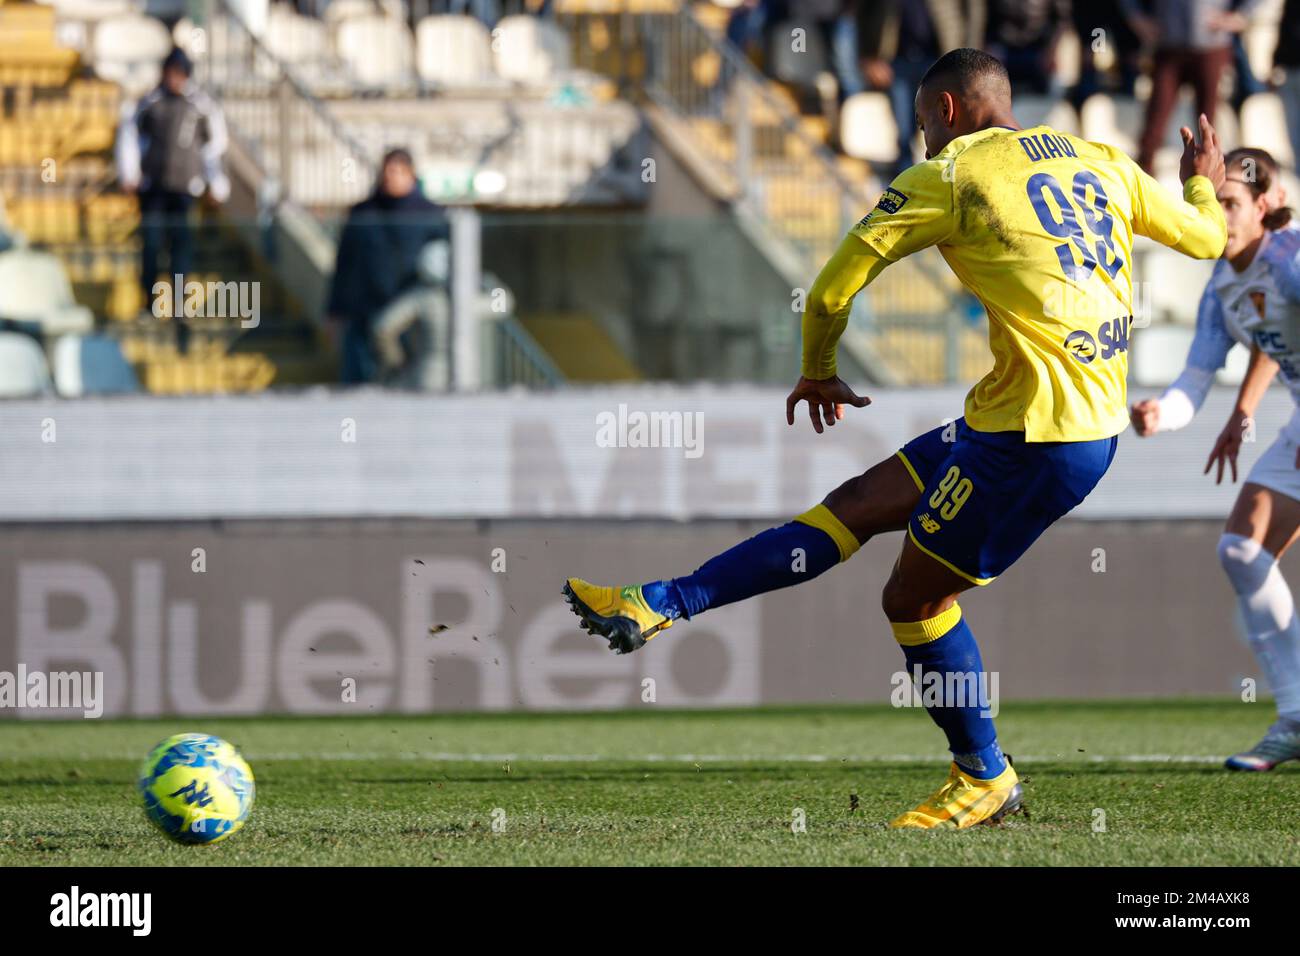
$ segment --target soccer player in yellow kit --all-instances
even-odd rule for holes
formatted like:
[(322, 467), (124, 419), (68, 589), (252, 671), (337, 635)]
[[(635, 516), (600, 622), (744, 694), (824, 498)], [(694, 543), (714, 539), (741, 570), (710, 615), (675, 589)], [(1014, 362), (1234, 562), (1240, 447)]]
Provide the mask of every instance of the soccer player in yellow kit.
[[(964, 419), (920, 436), (786, 525), (766, 531), (711, 559), (691, 575), (637, 586), (601, 587), (570, 577), (563, 591), (585, 627), (622, 654), (635, 650), (664, 628), (708, 609), (809, 579), (850, 557), (869, 538), (884, 531), (907, 530), (881, 604), (912, 671), (943, 694), (926, 709), (945, 734), (954, 757), (943, 787), (892, 822), (895, 827), (967, 827), (1020, 810), (1023, 789), (999, 747), (986, 696), (965, 691), (986, 687), (978, 646), (956, 600), (961, 592), (988, 583), (1018, 559), (1047, 527), (1082, 501), (1106, 472), (1129, 417), (1126, 402), (1127, 349), (1132, 323), (1132, 241), (1135, 232), (1196, 258), (1217, 259), (1226, 244), (1226, 225), (1215, 194), (1225, 175), (1217, 135), (1202, 115), (1199, 141), (1184, 127), (1180, 202), (1119, 151), (1042, 126), (1022, 131), (1012, 116), (1010, 81), (1000, 62), (977, 49), (958, 49), (939, 58), (922, 80), (914, 102), (928, 157), (895, 178), (873, 211), (853, 228), (816, 279), (803, 320), (803, 374), (787, 400), (787, 422), (804, 400), (817, 433), (843, 416), (845, 407), (869, 404), (836, 376), (835, 346), (855, 295), (892, 262), (935, 245), (961, 281), (986, 307), (994, 368), (967, 395)], [(806, 564), (791, 558), (801, 548)]]

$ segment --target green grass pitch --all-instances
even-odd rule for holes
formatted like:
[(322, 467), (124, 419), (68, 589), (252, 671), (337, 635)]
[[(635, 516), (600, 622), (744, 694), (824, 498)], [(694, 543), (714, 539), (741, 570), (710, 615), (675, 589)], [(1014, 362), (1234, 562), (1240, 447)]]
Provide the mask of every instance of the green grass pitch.
[[(884, 824), (941, 784), (947, 765), (938, 732), (921, 711), (883, 708), (788, 708), (711, 712), (656, 710), (601, 714), (43, 722), (0, 722), (0, 865), (572, 864), (705, 865), (1293, 865), (1300, 861), (1300, 834), (1294, 826), (1300, 767), (1284, 767), (1270, 774), (1231, 774), (1218, 769), (1223, 755), (1253, 743), (1271, 720), (1270, 704), (1181, 701), (1142, 703), (1046, 703), (1007, 705), (999, 717), (1001, 737), (1025, 781), (1030, 818), (964, 832), (890, 831)], [(225, 843), (205, 848), (172, 845), (147, 824), (133, 787), (139, 761), (156, 741), (182, 730), (219, 734), (241, 747), (258, 777), (257, 803), (246, 828)], [(798, 810), (807, 822), (805, 832), (792, 832)]]

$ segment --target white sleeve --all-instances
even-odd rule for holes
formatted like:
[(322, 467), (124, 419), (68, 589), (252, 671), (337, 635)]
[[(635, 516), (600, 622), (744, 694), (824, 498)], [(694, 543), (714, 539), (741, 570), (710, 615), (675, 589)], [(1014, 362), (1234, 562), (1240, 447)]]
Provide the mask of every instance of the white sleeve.
[(219, 106), (205, 98), (203, 104), (206, 110), (208, 138), (201, 148), (201, 158), (204, 177), (215, 200), (223, 204), (229, 197), (231, 186), (223, 167), (223, 158), (227, 149), (228, 137), (224, 116)]
[(1196, 329), (1184, 370), (1159, 398), (1159, 412), (1157, 431), (1173, 431), (1188, 425), (1204, 402), (1218, 369), (1222, 368), (1231, 349), (1236, 344), (1227, 330), (1220, 300), (1211, 287), (1207, 287), (1202, 294), (1198, 309)]
[(139, 185), (141, 177), (141, 151), (138, 125), (139, 109), (136, 103), (125, 103), (122, 107), (114, 150), (119, 182), (125, 187), (134, 188)]
[(1159, 413), (1156, 431), (1161, 432), (1178, 430), (1189, 424), (1203, 403), (1214, 380), (1215, 372), (1189, 365), (1158, 399)]

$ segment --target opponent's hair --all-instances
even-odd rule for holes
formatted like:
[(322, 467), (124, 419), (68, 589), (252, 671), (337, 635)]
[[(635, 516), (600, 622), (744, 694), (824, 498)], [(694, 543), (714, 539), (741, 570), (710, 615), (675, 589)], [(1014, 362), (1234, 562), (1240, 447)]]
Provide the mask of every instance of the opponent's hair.
[(941, 81), (949, 83), (963, 96), (987, 90), (1010, 101), (1011, 85), (1007, 69), (999, 60), (984, 51), (973, 48), (958, 48), (944, 54), (929, 67), (921, 81), (921, 87), (932, 86)]
[[(1257, 198), (1270, 190), (1280, 177), (1280, 167), (1270, 153), (1260, 148), (1242, 147), (1230, 151), (1225, 157), (1225, 165), (1229, 179), (1246, 185), (1253, 197)], [(1266, 213), (1262, 224), (1270, 231), (1281, 229), (1290, 223), (1294, 214), (1289, 207), (1284, 206)], [(1233, 172), (1241, 172), (1239, 176), (1233, 176)]]

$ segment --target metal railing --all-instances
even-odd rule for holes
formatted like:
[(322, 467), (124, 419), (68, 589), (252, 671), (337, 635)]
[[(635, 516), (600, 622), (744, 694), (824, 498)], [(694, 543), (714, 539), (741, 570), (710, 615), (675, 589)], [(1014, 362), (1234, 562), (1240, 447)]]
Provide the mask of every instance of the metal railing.
[[(800, 116), (775, 94), (773, 85), (729, 42), (713, 34), (685, 6), (659, 13), (559, 13), (554, 19), (570, 33), (577, 66), (616, 78), (624, 94), (641, 100), (677, 149), (729, 201), (741, 226), (791, 288), (807, 288), (850, 226), (865, 214), (870, 202), (865, 183), (854, 183), (840, 168), (833, 153), (803, 127)], [(877, 290), (856, 307), (841, 345), (865, 373), (886, 384), (934, 380), (932, 358), (896, 344), (901, 338), (890, 333), (898, 326), (914, 326), (919, 315), (934, 332), (937, 347), (960, 348), (967, 329), (942, 320), (959, 290), (935, 251), (925, 251), (898, 268), (909, 274), (909, 284), (891, 283), (891, 293)], [(946, 290), (949, 303), (935, 311), (925, 305), (937, 290)], [(897, 298), (919, 280), (927, 287), (927, 296)]]
[(308, 209), (335, 208), (357, 202), (371, 191), (378, 163), (285, 63), (281, 62), (249, 28), (227, 0), (205, 0), (204, 50), (196, 59), (196, 79), (210, 94), (220, 100), (232, 136), (237, 137), (267, 177), (271, 203), (287, 198)]
[(484, 386), (505, 387), (519, 385), (530, 388), (546, 388), (558, 386), (564, 381), (564, 376), (548, 355), (513, 316), (495, 316), (481, 320), (483, 352)]

